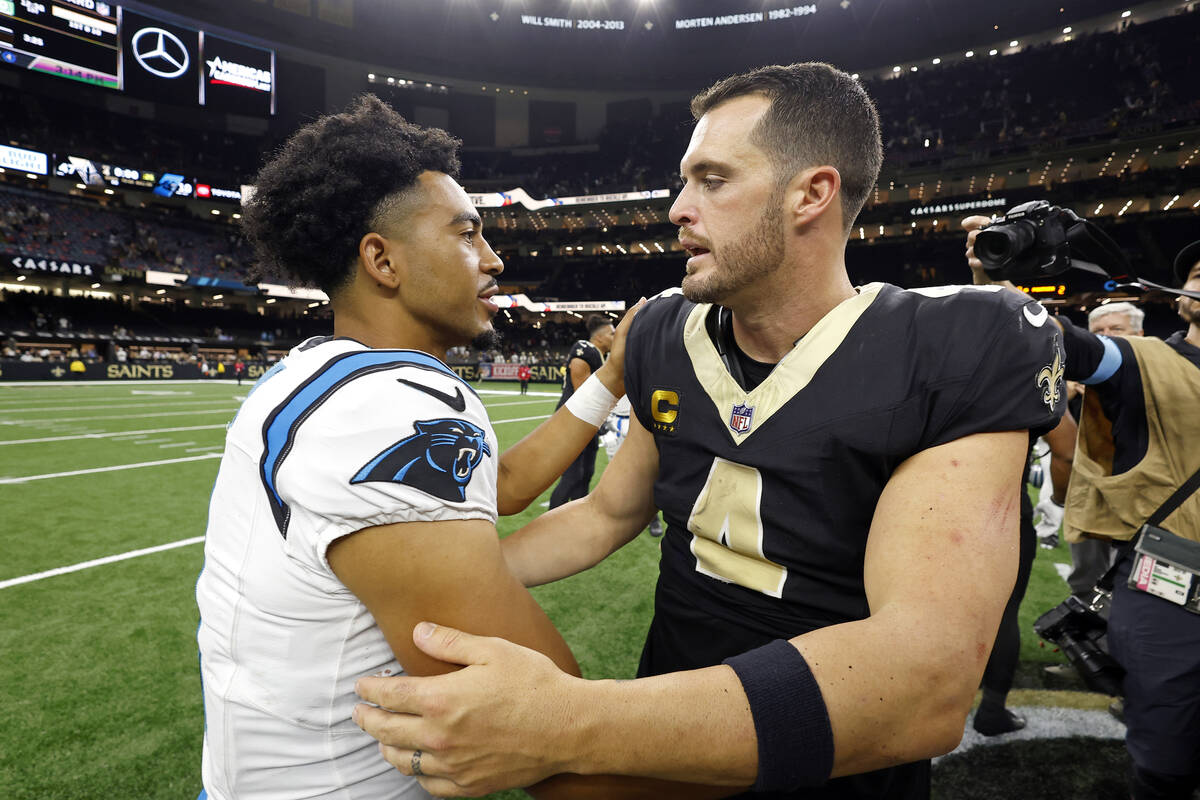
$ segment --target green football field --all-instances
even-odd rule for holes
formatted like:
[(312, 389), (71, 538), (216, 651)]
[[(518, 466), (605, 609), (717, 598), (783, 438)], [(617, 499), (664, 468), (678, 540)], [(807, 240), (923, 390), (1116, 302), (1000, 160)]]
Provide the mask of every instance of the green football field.
[[(111, 384), (0, 384), (0, 709), (0, 800), (152, 798), (191, 800), (198, 794), (203, 718), (195, 639), (198, 620), (193, 591), (203, 560), (202, 543), (210, 490), (217, 471), (225, 427), (249, 389), (249, 384), (172, 382)], [(632, 677), (651, 612), (659, 543), (645, 533), (592, 571), (533, 592), (565, 636), (588, 677)], [(946, 758), (935, 770), (935, 795), (942, 797), (1106, 798), (1120, 780), (1121, 743), (1108, 740), (1101, 749), (1062, 749), (1071, 738), (1039, 743), (1036, 739), (984, 747)], [(1108, 699), (1078, 691), (1079, 685), (1047, 683), (1040, 666), (1062, 660), (1031, 634), (1032, 619), (1061, 600), (1068, 590), (1054, 565), (1070, 561), (1064, 546), (1039, 553), (1022, 612), (1022, 666), (1010, 705), (1105, 708)], [(524, 397), (502, 385), (485, 397), (502, 448), (514, 443), (553, 411), (556, 397), (548, 392)], [(1065, 759), (1107, 770), (1098, 789), (1090, 772), (1074, 782), (1051, 788), (1041, 770), (1056, 770)], [(521, 515), (500, 520), (502, 536), (543, 510), (547, 494)], [(976, 793), (981, 783), (999, 794)], [(596, 474), (607, 462), (601, 448)], [(511, 791), (494, 797), (524, 797)]]

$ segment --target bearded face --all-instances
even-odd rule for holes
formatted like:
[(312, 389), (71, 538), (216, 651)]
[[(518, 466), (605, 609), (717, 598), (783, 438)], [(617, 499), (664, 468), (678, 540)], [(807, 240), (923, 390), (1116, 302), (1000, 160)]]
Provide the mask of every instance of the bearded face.
[(691, 301), (701, 303), (720, 303), (726, 298), (774, 272), (784, 260), (783, 212), (781, 201), (777, 199), (762, 210), (754, 227), (734, 235), (726, 242), (709, 242), (711, 249), (705, 254), (711, 263), (705, 265), (701, 263), (694, 270), (690, 264), (682, 285), (683, 294)]

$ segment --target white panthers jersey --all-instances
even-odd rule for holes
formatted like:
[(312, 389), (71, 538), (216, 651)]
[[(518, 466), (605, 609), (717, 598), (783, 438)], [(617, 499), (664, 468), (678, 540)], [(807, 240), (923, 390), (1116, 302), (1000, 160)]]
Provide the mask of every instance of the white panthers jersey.
[(354, 683), (359, 676), (403, 671), (370, 613), (330, 570), (325, 551), (334, 540), (368, 527), (411, 521), (496, 519), (497, 442), (482, 403), (471, 388), (438, 359), (416, 350), (372, 350), (352, 340), (320, 337), (301, 344), (257, 383), (229, 427), (223, 458), (211, 498), (203, 569), (196, 588), (201, 620), (198, 634), (206, 715), (202, 775), (207, 796), (215, 800), (385, 799), (429, 797), (413, 779), (403, 776), (382, 759), (374, 740), (353, 724)]

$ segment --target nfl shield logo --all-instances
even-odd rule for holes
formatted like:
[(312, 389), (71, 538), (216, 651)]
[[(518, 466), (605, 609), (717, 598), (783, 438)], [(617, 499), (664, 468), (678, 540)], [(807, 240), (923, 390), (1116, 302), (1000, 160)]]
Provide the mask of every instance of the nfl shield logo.
[(754, 408), (749, 406), (735, 404), (732, 410), (729, 423), (730, 427), (734, 432), (739, 434), (747, 432), (751, 427)]

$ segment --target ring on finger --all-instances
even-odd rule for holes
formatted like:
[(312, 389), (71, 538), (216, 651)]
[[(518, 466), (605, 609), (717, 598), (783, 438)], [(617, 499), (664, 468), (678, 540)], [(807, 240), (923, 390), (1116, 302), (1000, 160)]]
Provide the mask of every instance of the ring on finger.
[(413, 752), (411, 763), (412, 772), (414, 776), (424, 776), (421, 766), (422, 751), (418, 749)]

